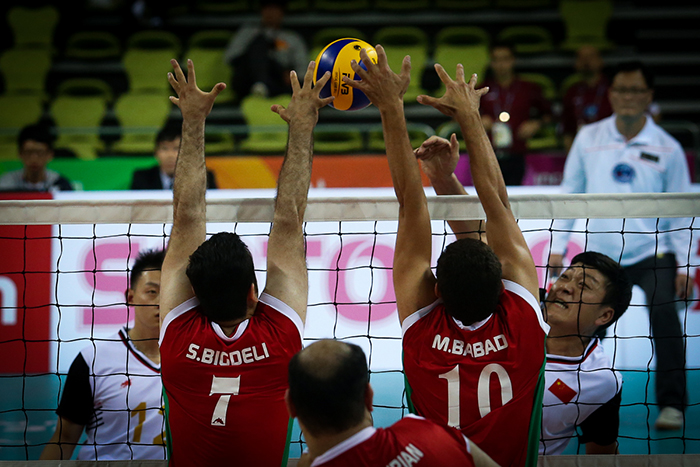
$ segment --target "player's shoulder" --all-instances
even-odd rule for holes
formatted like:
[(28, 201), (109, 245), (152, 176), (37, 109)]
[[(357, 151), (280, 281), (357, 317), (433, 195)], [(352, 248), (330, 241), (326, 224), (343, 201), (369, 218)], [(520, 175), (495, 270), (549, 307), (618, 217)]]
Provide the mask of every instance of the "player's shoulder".
[(642, 130), (649, 133), (648, 134), (652, 139), (655, 145), (666, 148), (676, 153), (685, 153), (679, 141), (661, 126), (654, 121), (651, 117), (647, 116), (647, 123), (645, 129)]

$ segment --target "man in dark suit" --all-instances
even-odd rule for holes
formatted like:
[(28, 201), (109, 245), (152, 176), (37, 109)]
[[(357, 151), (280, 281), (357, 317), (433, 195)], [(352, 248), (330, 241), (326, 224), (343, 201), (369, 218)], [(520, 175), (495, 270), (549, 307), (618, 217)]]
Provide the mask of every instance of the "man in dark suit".
[[(173, 179), (181, 138), (181, 130), (180, 126), (167, 126), (158, 133), (156, 140), (156, 146), (154, 155), (158, 162), (158, 165), (145, 169), (134, 171), (130, 188), (132, 190), (160, 190), (165, 189), (172, 190)], [(207, 189), (211, 189), (218, 188), (215, 179), (214, 175), (211, 171), (207, 170)]]

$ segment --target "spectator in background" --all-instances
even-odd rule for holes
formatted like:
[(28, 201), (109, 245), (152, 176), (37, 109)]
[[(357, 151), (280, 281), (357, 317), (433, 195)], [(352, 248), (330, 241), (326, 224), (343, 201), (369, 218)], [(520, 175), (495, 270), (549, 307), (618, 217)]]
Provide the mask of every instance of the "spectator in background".
[(608, 97), (609, 81), (603, 73), (604, 64), (599, 51), (594, 45), (583, 45), (577, 51), (575, 66), (576, 74), (580, 79), (572, 84), (567, 90), (563, 98), (562, 121), (562, 132), (565, 148), (567, 153), (579, 128), (584, 125), (595, 122), (611, 115), (612, 111)]
[(297, 32), (282, 28), (286, 4), (286, 0), (260, 0), (261, 19), (259, 24), (244, 25), (231, 39), (224, 56), (224, 61), (234, 68), (232, 88), (238, 101), (250, 94), (257, 94), (265, 97), (283, 94), (291, 94), (292, 90), (290, 83), (289, 72), (294, 69), (302, 81), (308, 62), (308, 51), (304, 40)]
[(298, 417), (308, 448), (299, 461), (298, 467), (306, 467), (310, 465), (332, 467), (351, 466), (448, 465), (487, 467), (497, 465), (492, 459), (455, 428), (438, 424), (411, 414), (385, 429), (372, 427), (373, 392), (369, 379), (365, 354), (359, 346), (333, 340), (322, 340), (312, 344), (295, 355), (289, 363), (289, 388), (284, 398), (291, 417)]
[(56, 172), (47, 168), (48, 163), (52, 161), (54, 156), (53, 142), (54, 138), (48, 127), (41, 125), (31, 125), (22, 129), (18, 137), (19, 157), (23, 165), (22, 169), (8, 172), (0, 177), (0, 190), (9, 191), (72, 191), (73, 188), (70, 181)]
[[(130, 188), (132, 190), (172, 190), (176, 163), (181, 141), (181, 127), (178, 125), (164, 127), (157, 135), (156, 140), (156, 145), (154, 154), (158, 164), (150, 168), (134, 171)], [(207, 189), (213, 189), (217, 188), (215, 177), (211, 171), (207, 170)]]
[[(684, 150), (677, 141), (648, 117), (646, 110), (653, 98), (653, 76), (641, 62), (620, 63), (612, 81), (608, 96), (615, 114), (598, 122), (583, 126), (575, 137), (566, 161), (561, 189), (565, 193), (626, 193), (687, 192), (690, 188), (690, 177)], [(617, 260), (624, 267), (633, 283), (644, 290), (649, 311), (656, 361), (656, 398), (661, 410), (655, 425), (658, 430), (682, 429), (684, 408), (686, 401), (685, 350), (683, 333), (676, 309), (675, 297), (686, 298), (691, 294), (693, 269), (688, 264), (697, 264), (693, 252), (689, 252), (690, 238), (689, 219), (590, 219), (587, 223), (586, 249), (590, 251), (597, 251)], [(574, 220), (559, 220), (554, 222), (549, 266), (556, 272), (562, 265)]]
[(132, 268), (129, 288), (126, 292), (127, 306), (134, 308), (128, 315), (134, 317), (133, 327), (125, 326), (115, 335), (106, 339), (96, 339), (79, 352), (72, 363), (66, 378), (60, 403), (56, 411), (58, 419), (55, 431), (42, 452), (40, 460), (70, 459), (84, 431), (88, 441), (79, 449), (78, 460), (123, 460), (148, 459), (161, 460), (166, 459), (165, 434), (158, 340), (160, 330), (159, 303), (161, 268), (164, 257), (163, 250), (149, 250), (140, 253)]
[(483, 84), (489, 88), (489, 92), (482, 98), (481, 105), (482, 122), (490, 136), (506, 185), (521, 185), (525, 170), (526, 142), (540, 130), (543, 124), (551, 121), (551, 103), (544, 98), (540, 85), (519, 79), (514, 71), (515, 55), (512, 46), (506, 43), (495, 43), (491, 49), (491, 66), (492, 76)]

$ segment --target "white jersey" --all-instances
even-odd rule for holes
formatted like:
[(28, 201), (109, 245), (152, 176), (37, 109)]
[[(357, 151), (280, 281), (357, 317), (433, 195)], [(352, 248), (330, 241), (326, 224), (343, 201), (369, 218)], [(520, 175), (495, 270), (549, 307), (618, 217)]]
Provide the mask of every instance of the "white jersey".
[[(603, 406), (615, 399), (622, 389), (622, 375), (613, 369), (610, 361), (598, 339), (593, 338), (583, 355), (578, 357), (567, 357), (548, 354), (545, 369), (545, 386), (543, 402), (542, 434), (540, 444), (539, 453), (544, 455), (561, 454), (571, 439), (576, 436), (576, 427), (582, 425), (589, 417)], [(606, 414), (596, 419), (597, 426), (592, 426), (583, 434), (594, 439), (587, 440), (609, 445), (616, 440), (619, 423), (615, 418), (615, 413), (619, 411), (619, 406), (612, 409), (611, 416)]]
[[(57, 414), (67, 419), (86, 426), (87, 441), (78, 454), (78, 460), (166, 459), (165, 432), (160, 366), (154, 363), (138, 350), (128, 338), (127, 329), (123, 328), (119, 333), (107, 339), (99, 340), (83, 349), (72, 364)], [(90, 397), (79, 397), (89, 390)]]

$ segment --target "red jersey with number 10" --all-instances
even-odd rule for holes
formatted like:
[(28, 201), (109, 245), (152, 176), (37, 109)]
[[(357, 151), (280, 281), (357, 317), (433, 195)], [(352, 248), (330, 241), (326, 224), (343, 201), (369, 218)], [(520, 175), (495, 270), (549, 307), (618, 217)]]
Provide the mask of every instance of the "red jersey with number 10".
[(439, 301), (409, 316), (402, 324), (404, 369), (408, 385), (409, 399), (416, 413), (436, 422), (459, 428), (464, 434), (502, 466), (524, 466), (528, 461), (537, 460), (542, 393), (544, 379), (545, 337), (550, 327), (543, 321), (538, 302), (532, 294), (523, 287), (513, 282), (504, 280), (504, 290), (496, 312), (484, 321), (465, 326), (449, 315)]
[(162, 380), (166, 395), (166, 412), (168, 424), (168, 442), (170, 466), (195, 466), (252, 465), (263, 467), (280, 467), (285, 457), (290, 421), (284, 401), (284, 395), (288, 385), (288, 364), (292, 356), (302, 349), (303, 322), (296, 312), (281, 301), (263, 293), (253, 316), (240, 324), (229, 338), (218, 324), (211, 321), (198, 311), (199, 300), (193, 298), (172, 310), (165, 319), (161, 330), (160, 343)]
[(366, 428), (340, 443), (316, 458), (310, 466), (315, 467), (373, 467), (377, 466), (402, 467), (414, 465), (421, 467), (437, 467), (450, 466), (473, 467), (474, 463), (470, 451), (468, 440), (456, 429), (439, 425), (423, 418), (409, 415), (385, 429)]

